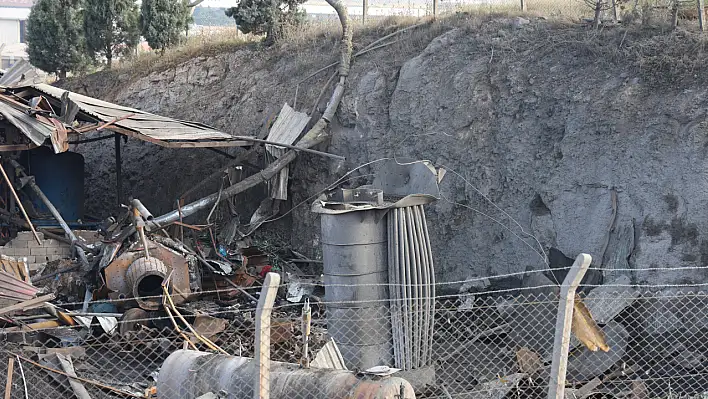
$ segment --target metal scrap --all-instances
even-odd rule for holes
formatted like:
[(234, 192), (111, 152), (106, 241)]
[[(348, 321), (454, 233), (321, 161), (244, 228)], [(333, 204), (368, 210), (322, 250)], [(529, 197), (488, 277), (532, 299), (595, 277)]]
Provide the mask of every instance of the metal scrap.
[(311, 367), (316, 368), (326, 368), (343, 370), (347, 370), (344, 360), (340, 351), (333, 338), (330, 338), (324, 346), (319, 351), (312, 362), (310, 364)]
[(640, 292), (635, 288), (630, 286), (631, 281), (628, 276), (623, 275), (612, 281), (591, 290), (583, 300), (592, 316), (599, 324), (605, 324), (612, 320), (623, 310), (628, 307), (640, 296)]
[[(278, 117), (273, 125), (267, 138), (268, 141), (289, 145), (292, 145), (297, 139), (305, 128), (311, 118), (305, 113), (296, 111), (287, 104), (284, 104)], [(287, 183), (289, 172), (289, 167), (285, 166), (273, 181), (270, 197), (277, 200), (287, 200)], [(285, 153), (285, 149), (281, 147), (277, 147), (268, 143), (265, 150), (277, 159)]]
[(592, 315), (577, 293), (574, 302), (574, 309), (572, 319), (572, 332), (580, 341), (584, 345), (591, 351), (596, 351), (599, 349), (607, 353), (610, 349), (607, 343), (606, 337), (593, 318)]
[(222, 318), (213, 317), (205, 314), (198, 314), (195, 318), (192, 326), (200, 335), (210, 339), (214, 337), (225, 330), (228, 324), (228, 321)]
[(77, 376), (74, 367), (71, 356), (65, 355), (61, 353), (51, 353), (53, 354), (39, 355), (40, 361), (45, 365), (57, 370), (62, 369), (66, 373), (62, 375), (55, 373), (50, 374), (58, 383), (64, 385), (68, 384), (71, 388), (78, 399), (91, 399), (90, 395), (82, 383), (77, 380)]
[(503, 399), (522, 379), (526, 377), (526, 374), (522, 373), (517, 373), (497, 378), (498, 379), (480, 384), (474, 387), (470, 393), (464, 395), (465, 398), (472, 399)]

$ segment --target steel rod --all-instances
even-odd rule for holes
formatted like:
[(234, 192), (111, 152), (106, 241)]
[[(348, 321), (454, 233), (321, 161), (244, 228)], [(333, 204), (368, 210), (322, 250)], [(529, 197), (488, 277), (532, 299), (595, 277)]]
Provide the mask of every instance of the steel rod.
[(113, 138), (116, 134), (112, 134), (104, 136), (103, 136), (86, 139), (75, 140), (73, 141), (68, 141), (68, 144), (81, 144), (95, 142), (109, 139)]
[(236, 139), (253, 142), (267, 144), (279, 147), (281, 147), (314, 154), (339, 160), (345, 160), (345, 157), (338, 155), (315, 150), (308, 148), (299, 147), (295, 145), (292, 145), (275, 142), (256, 138), (247, 136), (235, 136)]
[(117, 207), (120, 207), (121, 203), (122, 193), (122, 179), (121, 156), (121, 145), (120, 141), (121, 139), (121, 135), (115, 132), (114, 137), (115, 154), (116, 172), (116, 199)]

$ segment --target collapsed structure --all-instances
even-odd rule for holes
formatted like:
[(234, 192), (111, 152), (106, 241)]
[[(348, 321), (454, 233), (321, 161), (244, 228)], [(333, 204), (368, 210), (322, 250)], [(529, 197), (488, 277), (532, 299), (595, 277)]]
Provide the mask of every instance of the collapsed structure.
[[(129, 366), (151, 372), (163, 367), (157, 378), (158, 395), (185, 388), (187, 398), (220, 388), (247, 396), (254, 370), (246, 332), (219, 333), (225, 326), (242, 325), (253, 331), (250, 319), (237, 311), (255, 303), (256, 289), (265, 271), (276, 270), (286, 276), (287, 293), (281, 292), (279, 307), (309, 299), (313, 305), (313, 337), (325, 331), (336, 340), (311, 342), (311, 348), (330, 355), (327, 367), (360, 369), (382, 363), (419, 374), (402, 374), (413, 383), (434, 379), (441, 388), (432, 397), (488, 397), (470, 392), (489, 391), (503, 395), (515, 388), (517, 397), (530, 397), (538, 381), (546, 381), (558, 299), (556, 283), (563, 280), (564, 259), (559, 263), (549, 262), (553, 272), (546, 280), (541, 274), (499, 292), (489, 294), (486, 280), (472, 281), (453, 298), (435, 298), (434, 272), (425, 239), (422, 209), (392, 206), (399, 198), (382, 205), (379, 194), (398, 194), (391, 183), (370, 188), (328, 193), (314, 204), (317, 211), (324, 214), (322, 234), (324, 283), (312, 276), (297, 270), (297, 265), (311, 266), (319, 260), (295, 255), (280, 264), (271, 263), (272, 257), (247, 244), (245, 240), (225, 245), (217, 238), (213, 244), (205, 226), (183, 226), (186, 230), (201, 229), (202, 242), (161, 231), (169, 223), (185, 223), (179, 217), (209, 208), (224, 195), (228, 189), (164, 216), (154, 216), (141, 201), (130, 201), (116, 219), (97, 225), (104, 234), (84, 241), (70, 220), (66, 223), (77, 237), (69, 239), (63, 259), (79, 257), (78, 247), (98, 271), (89, 282), (102, 285), (93, 291), (97, 295), (85, 302), (82, 284), (76, 295), (80, 300), (65, 300), (55, 315), (45, 315), (26, 301), (50, 302), (38, 288), (51, 279), (52, 284), (71, 274), (84, 280), (75, 263), (35, 271), (36, 280), (18, 259), (3, 262), (3, 270), (15, 276), (5, 288), (16, 304), (2, 310), (12, 317), (1, 332), (11, 339), (46, 322), (67, 327), (90, 316), (89, 324), (100, 323), (104, 340), (115, 321), (123, 340), (102, 342), (102, 349), (122, 352), (122, 344), (137, 341), (128, 356), (151, 356), (149, 368), (138, 362)], [(702, 328), (705, 311), (705, 294), (683, 298), (695, 305), (685, 312), (677, 311), (666, 297), (650, 305), (628, 278), (610, 282), (616, 286), (602, 287), (602, 270), (599, 279), (588, 281), (584, 299), (607, 340), (594, 351), (572, 340), (568, 376), (577, 397), (585, 397), (599, 385), (607, 395), (626, 396), (628, 383), (634, 397), (654, 397), (672, 381), (670, 388), (696, 393), (705, 388), (705, 346), (690, 329)], [(356, 372), (330, 372), (320, 381), (305, 369), (299, 369), (300, 347), (289, 346), (276, 366), (278, 386), (286, 385), (290, 397), (324, 381), (345, 380), (337, 389), (351, 384)], [(301, 340), (292, 320), (300, 315), (298, 311), (277, 315), (272, 327), (276, 346)], [(39, 193), (12, 163), (8, 168), (25, 187), (24, 194), (33, 198)], [(61, 335), (45, 323), (41, 331), (55, 333), (57, 342), (80, 346), (87, 341)], [(214, 352), (226, 351), (234, 356), (179, 351), (174, 341)], [(215, 376), (226, 378), (233, 375), (243, 376), (243, 384), (216, 384)], [(32, 234), (21, 234), (12, 250), (30, 246)], [(190, 323), (195, 332), (209, 341), (200, 341), (179, 319), (174, 308)], [(38, 235), (45, 245), (54, 230), (43, 229)], [(194, 379), (171, 378), (167, 371), (182, 372)], [(297, 392), (283, 382), (292, 378), (301, 383)], [(645, 345), (645, 337), (659, 340), (661, 344)], [(637, 362), (637, 346), (648, 353)], [(416, 173), (408, 172), (402, 180), (415, 181)], [(155, 332), (171, 330), (170, 341)], [(94, 354), (101, 359), (100, 369), (117, 370)], [(130, 381), (150, 381), (144, 373)], [(50, 191), (37, 178), (35, 183), (41, 190)], [(18, 210), (12, 220), (24, 224)], [(667, 328), (680, 330), (680, 341)], [(84, 369), (76, 373), (85, 376), (95, 371)], [(282, 179), (281, 169), (269, 175)], [(39, 170), (30, 165), (29, 176)], [(421, 188), (405, 192), (426, 193)], [(178, 325), (188, 338), (178, 335)], [(394, 166), (382, 170), (394, 174)], [(320, 295), (324, 284), (324, 303)]]
[[(216, 242), (209, 226), (191, 226), (182, 222), (182, 217), (219, 201), (206, 201), (178, 210), (179, 222), (171, 214), (156, 218), (140, 200), (133, 198), (118, 217), (93, 222), (100, 234), (88, 241), (76, 235), (74, 227), (87, 228), (74, 195), (69, 202), (60, 193), (76, 191), (82, 185), (67, 179), (72, 186), (45, 192), (38, 182), (53, 182), (36, 178), (61, 167), (46, 161), (48, 172), (20, 155), (48, 144), (55, 154), (66, 153), (71, 143), (115, 138), (117, 190), (120, 199), (120, 139), (126, 136), (168, 147), (246, 146), (250, 138), (234, 137), (203, 125), (170, 119), (105, 102), (45, 85), (31, 85), (3, 89), (0, 95), (0, 109), (7, 134), (0, 150), (7, 154), (3, 159), (8, 174), (6, 187), (16, 200), (1, 215), (7, 223), (34, 231), (40, 208), (48, 210), (54, 222), (45, 217), (39, 233), (69, 243), (71, 250), (62, 259), (76, 258), (76, 262), (51, 270), (35, 270), (36, 283), (61, 275), (73, 275), (86, 286), (82, 297), (56, 292), (68, 299), (78, 299), (75, 309), (62, 309), (67, 315), (93, 315), (105, 324), (116, 323), (112, 314), (122, 315), (117, 324), (120, 334), (129, 335), (144, 325), (149, 326), (156, 313), (171, 320), (176, 332), (180, 330), (178, 319), (186, 322), (177, 306), (217, 294), (224, 295), (224, 288), (232, 289), (237, 300), (253, 304), (255, 291), (249, 290), (271, 268), (258, 250), (247, 247), (233, 253)], [(410, 181), (409, 171), (404, 168), (377, 180), (374, 188), (334, 191), (317, 201), (315, 211), (323, 214), (323, 236), (325, 240), (324, 281), (328, 309), (327, 320), (335, 351), (341, 348), (344, 365), (361, 371), (379, 365), (391, 365), (412, 373), (421, 367), (427, 370), (425, 379), (416, 381), (422, 386), (435, 380), (431, 360), (434, 311), (434, 273), (423, 205), (435, 199), (431, 194), (408, 196), (401, 194), (400, 181)], [(271, 129), (271, 151), (280, 144), (291, 146), (309, 120), (286, 105)], [(193, 240), (191, 245), (169, 235), (164, 228), (173, 223), (194, 230), (209, 228), (212, 239), (210, 249)], [(273, 191), (274, 198), (285, 199), (287, 177), (282, 170)], [(389, 279), (421, 287), (414, 293), (386, 288)], [(429, 190), (436, 176), (429, 167), (417, 164), (428, 173), (416, 177)], [(76, 324), (73, 317), (59, 317), (42, 328)], [(297, 279), (304, 274), (292, 265), (279, 270)], [(108, 135), (85, 139), (81, 137), (92, 130), (113, 132)], [(198, 315), (187, 315), (197, 335), (201, 328)], [(33, 193), (31, 202), (23, 201), (14, 187)], [(370, 309), (361, 312), (357, 302), (371, 299)], [(83, 170), (81, 160), (72, 158), (77, 166), (69, 169), (73, 172)], [(52, 156), (32, 151), (29, 159)], [(170, 375), (174, 366), (168, 362), (164, 372)], [(356, 222), (363, 215), (370, 222), (363, 224)], [(25, 219), (15, 213), (15, 208), (22, 209)], [(375, 241), (357, 243), (363, 236)], [(408, 316), (419, 312), (423, 316), (413, 319)], [(205, 338), (208, 347), (219, 348)], [(15, 302), (31, 298), (16, 296)], [(40, 327), (28, 325), (18, 331)], [(352, 246), (339, 241), (352, 239)], [(373, 320), (380, 328), (373, 327), (367, 318)], [(392, 318), (399, 322), (379, 322)], [(309, 287), (321, 284), (314, 280)], [(351, 316), (360, 320), (352, 324)]]

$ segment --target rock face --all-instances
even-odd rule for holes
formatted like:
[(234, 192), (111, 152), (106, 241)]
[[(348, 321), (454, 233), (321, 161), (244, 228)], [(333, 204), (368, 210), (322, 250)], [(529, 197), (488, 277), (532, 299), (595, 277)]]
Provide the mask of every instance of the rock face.
[[(327, 151), (347, 157), (343, 165), (305, 154), (298, 157), (292, 172), (290, 206), (298, 205), (288, 217), (267, 227), (285, 236), (298, 250), (315, 256), (319, 249), (319, 221), (309, 210), (310, 197), (352, 168), (371, 162), (353, 174), (352, 186), (368, 182), (382, 159), (426, 159), (447, 172), (440, 186), (442, 200), (426, 208), (439, 281), (452, 282), (474, 277), (495, 276), (543, 268), (542, 248), (554, 246), (572, 258), (582, 251), (592, 255), (594, 265), (618, 270), (606, 279), (628, 276), (633, 283), (665, 284), (702, 282), (708, 278), (708, 271), (690, 267), (708, 266), (708, 157), (708, 137), (705, 133), (708, 85), (664, 85), (650, 68), (639, 69), (630, 61), (608, 61), (601, 48), (594, 52), (578, 44), (542, 44), (572, 28), (554, 28), (539, 20), (514, 28), (508, 20), (434, 25), (402, 37), (401, 42), (355, 60)], [(127, 71), (88, 77), (82, 92), (165, 115), (207, 123), (235, 134), (253, 134), (288, 101), (292, 106), (297, 82), (336, 58), (335, 37), (326, 37), (295, 55), (295, 50), (240, 50), (207, 58), (198, 58), (135, 79)], [(126, 194), (141, 198), (155, 214), (172, 209), (178, 196), (228, 160), (206, 150), (169, 150), (131, 141), (125, 146), (124, 161)], [(87, 157), (89, 209), (100, 214), (113, 195), (112, 145), (86, 144), (76, 149)], [(300, 85), (295, 109), (309, 111), (328, 75), (323, 73)], [(233, 202), (243, 224), (250, 218), (245, 199), (257, 205), (263, 192), (257, 190)], [(679, 271), (635, 271), (648, 267), (692, 268)], [(613, 224), (612, 190), (617, 192), (616, 216)], [(201, 191), (201, 195), (216, 191), (217, 183)], [(652, 41), (648, 38), (631, 36), (632, 42)], [(254, 173), (246, 166), (242, 173)], [(492, 286), (503, 280), (491, 279)]]

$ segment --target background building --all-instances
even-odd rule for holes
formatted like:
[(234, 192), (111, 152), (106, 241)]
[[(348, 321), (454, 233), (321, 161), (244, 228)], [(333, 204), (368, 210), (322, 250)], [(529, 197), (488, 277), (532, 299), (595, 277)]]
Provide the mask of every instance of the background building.
[(34, 0), (0, 0), (0, 69), (7, 69), (20, 59), (27, 59), (26, 44), (26, 22)]

